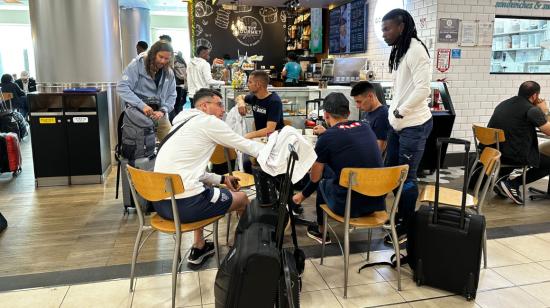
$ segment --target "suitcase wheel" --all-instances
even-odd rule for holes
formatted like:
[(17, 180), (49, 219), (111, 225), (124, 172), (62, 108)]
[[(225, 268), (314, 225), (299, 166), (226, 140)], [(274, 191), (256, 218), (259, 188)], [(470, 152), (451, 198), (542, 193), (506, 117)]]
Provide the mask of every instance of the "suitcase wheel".
[(22, 169), (20, 166), (19, 168), (11, 174), (15, 177), (19, 175), (22, 171)]
[(471, 295), (473, 294), (468, 293), (467, 295), (466, 293), (466, 300), (469, 301), (473, 300), (475, 298)]

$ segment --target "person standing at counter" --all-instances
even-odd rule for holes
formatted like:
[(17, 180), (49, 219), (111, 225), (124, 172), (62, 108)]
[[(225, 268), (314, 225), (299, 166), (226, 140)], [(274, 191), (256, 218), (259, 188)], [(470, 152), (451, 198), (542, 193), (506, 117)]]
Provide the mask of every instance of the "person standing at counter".
[(225, 81), (220, 81), (213, 79), (211, 71), (211, 67), (209, 63), (210, 55), (210, 48), (203, 46), (199, 46), (196, 50), (195, 56), (190, 62), (187, 68), (187, 73), (188, 93), (191, 102), (191, 106), (194, 107), (194, 103), (192, 98), (199, 89), (206, 88), (210, 88), (210, 86), (217, 85), (221, 86), (225, 84)]
[(249, 77), (247, 84), (249, 90), (251, 94), (245, 96), (241, 95), (236, 98), (236, 102), (240, 111), (244, 110), (247, 104), (252, 106), (255, 130), (246, 134), (244, 137), (250, 139), (260, 137), (264, 137), (270, 134), (276, 130), (282, 129), (284, 127), (282, 106), (282, 102), (277, 93), (267, 91), (267, 87), (269, 83), (269, 75), (264, 71), (258, 70), (252, 72)]
[[(424, 152), (426, 141), (432, 129), (433, 123), (431, 112), (426, 101), (430, 93), (430, 73), (431, 69), (428, 49), (418, 37), (413, 17), (407, 11), (400, 9), (394, 9), (386, 14), (382, 20), (382, 26), (383, 38), (388, 45), (392, 47), (389, 60), (389, 69), (393, 74), (394, 94), (388, 117), (391, 127), (388, 138), (386, 161), (386, 166), (409, 164), (409, 169), (407, 178), (404, 184), (399, 205), (397, 217), (399, 221), (397, 231), (400, 243), (406, 241), (406, 236), (409, 220), (413, 217), (418, 196), (417, 170)], [(385, 239), (386, 244), (391, 242), (391, 238), (388, 234)]]
[(390, 127), (388, 116), (388, 107), (382, 104), (378, 99), (374, 86), (367, 81), (361, 81), (352, 87), (351, 94), (356, 103), (357, 108), (364, 112), (362, 120), (369, 123), (376, 136), (378, 146), (382, 154), (385, 151), (387, 143), (387, 138)]
[(285, 77), (285, 83), (284, 81), (285, 86), (298, 86), (300, 76), (302, 72), (302, 69), (299, 63), (297, 63), (297, 55), (292, 52), (287, 55), (288, 61), (285, 65), (281, 74), (284, 79)]
[(127, 107), (132, 107), (136, 108), (152, 119), (158, 121), (157, 134), (157, 139), (162, 140), (167, 135), (171, 127), (168, 117), (168, 113), (174, 108), (176, 97), (176, 88), (175, 77), (170, 65), (173, 55), (173, 49), (169, 42), (161, 40), (152, 45), (148, 52), (138, 55), (126, 68), (123, 73), (122, 78), (117, 84), (117, 92), (126, 104)]

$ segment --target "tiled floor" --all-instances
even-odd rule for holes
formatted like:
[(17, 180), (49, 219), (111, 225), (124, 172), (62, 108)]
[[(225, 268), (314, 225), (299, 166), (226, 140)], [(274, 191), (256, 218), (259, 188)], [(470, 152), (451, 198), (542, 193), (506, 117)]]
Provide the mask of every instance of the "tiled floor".
[[(350, 259), (351, 266), (347, 299), (343, 299), (343, 260), (340, 256), (326, 258), (324, 265), (320, 265), (320, 259), (307, 260), (301, 296), (301, 307), (369, 307), (374, 306), (399, 307), (493, 307), (497, 308), (518, 307), (550, 307), (550, 233), (492, 240), (488, 241), (488, 260), (489, 268), (481, 270), (478, 293), (475, 301), (468, 302), (462, 297), (425, 286), (419, 287), (411, 280), (411, 273), (408, 267), (403, 268), (402, 291), (397, 291), (397, 275), (392, 269), (385, 267), (366, 268), (359, 275), (355, 269), (363, 262), (365, 254), (353, 254)], [(96, 283), (23, 290), (0, 293), (0, 306), (9, 307), (169, 307), (171, 302), (171, 280), (169, 274), (137, 278), (135, 293), (129, 293), (129, 279), (113, 280)], [(213, 287), (216, 273), (216, 269), (197, 272), (186, 272), (179, 275), (177, 301), (177, 307), (214, 307)], [(387, 260), (391, 254), (390, 250), (371, 253), (371, 261)]]

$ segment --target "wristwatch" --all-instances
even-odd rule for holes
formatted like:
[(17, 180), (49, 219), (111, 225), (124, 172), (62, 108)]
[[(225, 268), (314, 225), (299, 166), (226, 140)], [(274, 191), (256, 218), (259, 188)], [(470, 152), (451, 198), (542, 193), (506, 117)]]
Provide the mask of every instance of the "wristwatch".
[(402, 119), (405, 117), (400, 114), (398, 109), (395, 109), (393, 112), (394, 117), (399, 118), (397, 119)]

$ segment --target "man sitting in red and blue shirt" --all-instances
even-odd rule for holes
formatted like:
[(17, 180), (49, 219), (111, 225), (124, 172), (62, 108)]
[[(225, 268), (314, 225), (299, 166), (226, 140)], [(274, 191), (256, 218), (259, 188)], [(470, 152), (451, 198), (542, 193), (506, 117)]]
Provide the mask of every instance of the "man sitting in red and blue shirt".
[[(320, 135), (315, 147), (315, 151), (318, 157), (310, 172), (310, 181), (302, 192), (293, 195), (293, 201), (299, 204), (317, 190), (316, 204), (317, 220), (318, 226), (309, 226), (307, 235), (322, 244), (323, 220), (323, 214), (320, 204), (326, 204), (336, 214), (343, 216), (346, 202), (347, 189), (339, 185), (339, 181), (341, 170), (348, 167), (361, 168), (369, 168), (382, 167), (383, 163), (375, 134), (367, 123), (360, 121), (349, 121), (349, 101), (342, 93), (331, 93), (324, 99), (324, 117), (329, 128), (325, 129), (319, 126), (315, 128), (314, 132)], [(356, 192), (352, 192), (351, 201), (351, 217), (364, 216), (376, 211), (385, 210), (384, 197), (370, 197), (362, 195)], [(330, 239), (327, 233), (326, 243), (330, 243)]]

